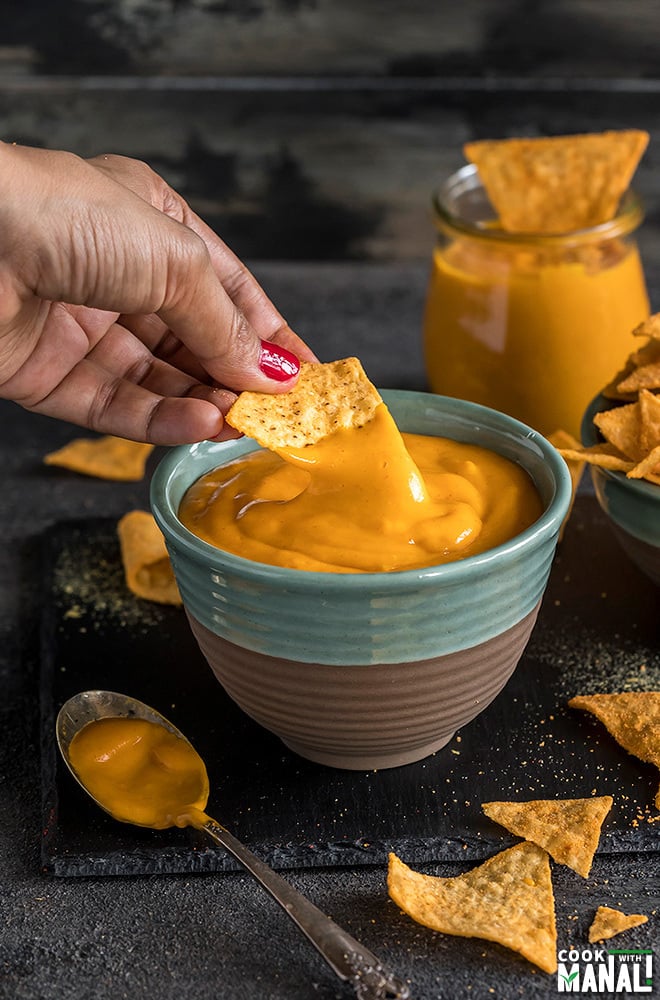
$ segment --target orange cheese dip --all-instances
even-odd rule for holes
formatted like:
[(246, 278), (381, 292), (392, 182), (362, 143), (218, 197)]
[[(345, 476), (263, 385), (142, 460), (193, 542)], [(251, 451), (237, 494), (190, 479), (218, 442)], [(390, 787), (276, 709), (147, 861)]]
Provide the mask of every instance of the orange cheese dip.
[(378, 405), (374, 419), (359, 429), (340, 430), (315, 445), (272, 452), (259, 450), (207, 473), (189, 488), (182, 501), (178, 517), (188, 529), (212, 545), (255, 561), (305, 570), (340, 572), (377, 572), (403, 570), (449, 562), (488, 550), (521, 532), (542, 514), (541, 502), (528, 474), (514, 463), (487, 449), (442, 438), (400, 433), (385, 404)]
[(116, 819), (155, 829), (191, 826), (201, 827), (208, 819), (204, 812), (209, 792), (207, 773), (203, 762), (194, 749), (183, 739), (157, 723), (134, 717), (108, 717), (88, 723), (72, 739), (69, 752), (72, 765), (82, 784), (101, 805)]
[(579, 438), (581, 417), (589, 402), (634, 349), (633, 328), (648, 316), (649, 305), (639, 253), (634, 243), (619, 238), (593, 246), (539, 249), (517, 242), (493, 246), (493, 239), (458, 238), (435, 250), (425, 315), (425, 360), (432, 391), (469, 399), (513, 415), (546, 435), (560, 428)]

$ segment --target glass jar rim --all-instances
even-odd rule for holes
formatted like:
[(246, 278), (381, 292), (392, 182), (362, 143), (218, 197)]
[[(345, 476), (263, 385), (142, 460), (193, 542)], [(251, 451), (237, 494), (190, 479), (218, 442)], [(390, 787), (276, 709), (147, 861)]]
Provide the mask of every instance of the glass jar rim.
[(521, 233), (486, 227), (485, 221), (471, 222), (449, 208), (447, 202), (450, 197), (456, 197), (463, 193), (480, 189), (485, 193), (475, 164), (467, 164), (448, 177), (432, 194), (435, 221), (438, 228), (449, 235), (463, 235), (493, 243), (553, 247), (575, 245), (602, 241), (627, 235), (638, 228), (644, 217), (644, 206), (638, 194), (630, 187), (621, 199), (616, 215), (610, 220), (587, 228), (558, 234)]

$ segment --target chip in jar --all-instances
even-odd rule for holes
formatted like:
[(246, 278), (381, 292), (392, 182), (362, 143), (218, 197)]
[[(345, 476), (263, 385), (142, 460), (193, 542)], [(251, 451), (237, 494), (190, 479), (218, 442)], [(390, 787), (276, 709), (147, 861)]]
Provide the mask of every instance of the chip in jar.
[[(645, 691), (641, 692), (603, 693), (589, 695), (579, 695), (570, 699), (568, 703), (570, 707), (584, 710), (594, 715), (606, 728), (614, 738), (627, 752), (645, 762), (653, 764), (660, 769), (660, 691)], [(660, 809), (660, 788), (655, 799), (656, 808)]]
[(327, 363), (301, 363), (298, 381), (289, 391), (277, 394), (249, 391), (241, 392), (225, 417), (229, 425), (252, 438), (267, 449), (296, 448), (314, 444), (338, 430), (362, 426), (371, 420), (382, 398), (365, 373), (359, 359), (351, 357)]
[(553, 973), (557, 967), (557, 944), (554, 899), (548, 854), (535, 844), (524, 842), (499, 853), (477, 867), (456, 877), (445, 878), (427, 875), (413, 871), (392, 852), (389, 857), (388, 890), (391, 899), (413, 920), (433, 930), (452, 935), (480, 938), (495, 942), (517, 952), (546, 972)]
[(116, 481), (139, 481), (144, 477), (146, 461), (153, 449), (154, 445), (112, 436), (104, 436), (96, 438), (76, 438), (61, 448), (44, 456), (45, 464), (64, 468), (87, 476)]
[(567, 233), (601, 224), (614, 217), (649, 141), (649, 133), (636, 129), (546, 137), (514, 138), (469, 142), (464, 147), (464, 155), (476, 168), (503, 230), (520, 233), (555, 234)]
[(603, 822), (613, 803), (612, 797), (608, 795), (586, 798), (492, 802), (482, 803), (482, 809), (487, 816), (517, 836), (522, 837), (540, 846), (558, 863), (566, 865), (584, 877), (588, 877), (598, 845)]
[(619, 910), (605, 906), (599, 906), (589, 929), (588, 939), (590, 943), (598, 943), (610, 939), (624, 931), (648, 922), (648, 916), (641, 914), (626, 914)]
[(124, 515), (118, 523), (117, 530), (126, 584), (135, 595), (143, 599), (163, 604), (181, 605), (181, 599), (163, 536), (152, 514), (142, 510), (133, 510)]

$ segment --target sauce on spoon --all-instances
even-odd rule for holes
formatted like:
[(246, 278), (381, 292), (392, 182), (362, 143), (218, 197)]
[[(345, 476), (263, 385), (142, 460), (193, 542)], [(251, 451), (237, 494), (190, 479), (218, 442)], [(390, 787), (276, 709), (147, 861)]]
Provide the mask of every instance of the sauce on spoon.
[(188, 742), (163, 726), (143, 718), (127, 717), (106, 717), (87, 723), (72, 739), (69, 750), (70, 761), (81, 782), (94, 798), (117, 820), (156, 829), (165, 829), (173, 826), (202, 828), (210, 819), (204, 812), (209, 793), (209, 782), (204, 762)]

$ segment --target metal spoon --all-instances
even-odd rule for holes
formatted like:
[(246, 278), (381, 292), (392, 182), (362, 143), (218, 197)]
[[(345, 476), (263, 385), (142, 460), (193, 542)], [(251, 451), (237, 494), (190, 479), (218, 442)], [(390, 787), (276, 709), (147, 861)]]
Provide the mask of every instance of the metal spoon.
[[(390, 971), (367, 949), (336, 924), (313, 904), (257, 857), (215, 820), (209, 818), (202, 828), (212, 839), (226, 850), (254, 876), (297, 925), (340, 979), (351, 984), (359, 1000), (405, 1000), (410, 997), (408, 985)], [(77, 782), (90, 794), (72, 765), (69, 750), (72, 739), (88, 723), (107, 717), (133, 717), (147, 720), (162, 726), (188, 742), (180, 731), (154, 709), (128, 696), (108, 691), (94, 690), (80, 693), (68, 700), (61, 708), (56, 721), (56, 738), (63, 758)], [(92, 795), (95, 802), (107, 812), (106, 805)], [(206, 777), (204, 763), (199, 759), (200, 772)]]

